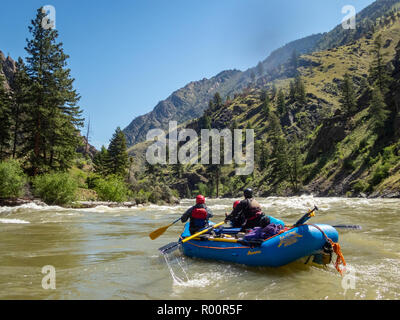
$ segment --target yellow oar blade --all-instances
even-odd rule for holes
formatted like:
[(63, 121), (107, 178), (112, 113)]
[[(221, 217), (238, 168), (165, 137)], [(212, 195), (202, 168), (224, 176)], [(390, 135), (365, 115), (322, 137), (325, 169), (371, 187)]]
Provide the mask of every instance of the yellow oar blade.
[(162, 227), (154, 231), (149, 234), (149, 237), (153, 240), (157, 238), (165, 232), (172, 224), (170, 224), (170, 225)]

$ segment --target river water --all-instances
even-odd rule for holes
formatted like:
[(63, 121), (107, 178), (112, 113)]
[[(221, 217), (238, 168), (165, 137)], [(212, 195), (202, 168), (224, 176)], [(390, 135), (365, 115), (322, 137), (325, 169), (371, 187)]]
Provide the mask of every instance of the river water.
[[(0, 299), (208, 299), (212, 300), (233, 299), (400, 299), (400, 199), (371, 199), (315, 198), (310, 196), (284, 198), (272, 197), (258, 199), (266, 213), (291, 224), (316, 204), (320, 209), (310, 222), (317, 223), (362, 225), (362, 230), (339, 230), (339, 241), (348, 266), (346, 274), (342, 278), (332, 264), (325, 267), (306, 265), (301, 260), (279, 268), (250, 267), (214, 261), (207, 261), (183, 257), (178, 251), (166, 258), (158, 253), (157, 248), (176, 240), (184, 225), (178, 222), (153, 242), (148, 236), (151, 231), (175, 221), (194, 201), (185, 199), (177, 206), (150, 206), (130, 208), (118, 208), (98, 207), (91, 209), (67, 209), (51, 206), (43, 207), (32, 204), (12, 208), (0, 207)], [(230, 209), (234, 199), (218, 199), (206, 201), (215, 216), (214, 221), (219, 222)], [(42, 268), (49, 265), (55, 268), (55, 289), (44, 289)]]

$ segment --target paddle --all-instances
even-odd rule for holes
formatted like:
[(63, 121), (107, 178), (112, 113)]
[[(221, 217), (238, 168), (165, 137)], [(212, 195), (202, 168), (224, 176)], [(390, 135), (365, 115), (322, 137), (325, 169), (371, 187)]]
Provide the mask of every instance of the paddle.
[(180, 220), (182, 219), (180, 218), (179, 218), (170, 224), (166, 226), (160, 228), (154, 231), (149, 234), (149, 237), (153, 240), (157, 238), (161, 235), (171, 226)]
[(315, 210), (319, 210), (317, 206), (315, 205), (313, 209), (308, 211), (308, 212), (301, 217), (294, 225), (294, 227), (296, 227), (302, 224), (303, 224), (309, 219), (316, 214), (314, 212)]
[[(297, 221), (293, 226), (294, 227), (298, 226), (305, 223), (305, 222), (313, 216), (315, 215), (314, 211), (317, 210), (319, 210), (317, 206), (315, 205), (314, 209), (310, 210)], [(359, 225), (349, 225), (342, 224), (338, 225), (335, 225), (332, 227), (336, 228), (351, 229), (356, 229), (360, 230), (363, 228)]]
[(336, 228), (351, 229), (356, 229), (360, 230), (363, 228), (359, 225), (346, 225), (343, 224), (339, 225), (335, 225), (332, 227)]
[(225, 223), (224, 221), (207, 228), (200, 231), (199, 232), (184, 239), (180, 242), (173, 242), (166, 245), (158, 249), (160, 250), (162, 254), (170, 253), (176, 250), (181, 243), (184, 243), (205, 233), (219, 226), (224, 224)]

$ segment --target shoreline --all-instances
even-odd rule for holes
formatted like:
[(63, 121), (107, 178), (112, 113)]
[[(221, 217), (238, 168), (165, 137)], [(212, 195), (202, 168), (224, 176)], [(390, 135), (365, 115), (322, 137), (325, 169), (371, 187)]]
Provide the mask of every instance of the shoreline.
[[(63, 208), (82, 209), (90, 208), (94, 208), (99, 206), (103, 206), (112, 208), (121, 207), (127, 208), (136, 207), (145, 207), (151, 205), (179, 205), (182, 199), (180, 199), (173, 203), (156, 204), (150, 202), (142, 204), (138, 204), (134, 201), (120, 202), (96, 201), (76, 201), (70, 204), (66, 205), (57, 205)], [(361, 195), (355, 197), (351, 197), (343, 195), (332, 195), (328, 196), (324, 195), (305, 194), (287, 195), (283, 196), (273, 195), (265, 196), (262, 198), (275, 197), (282, 197), (286, 198), (298, 196), (311, 196), (321, 198), (330, 198), (334, 197), (338, 198), (357, 199), (400, 199), (400, 192), (394, 192), (392, 193), (383, 194), (377, 195), (375, 194), (368, 196), (364, 194), (359, 194)], [(0, 207), (15, 207), (27, 204), (35, 204), (39, 206), (50, 206), (40, 199), (30, 198), (17, 198), (15, 199), (0, 199)], [(237, 197), (231, 196), (229, 197), (207, 198), (210, 199), (223, 199), (242, 198), (239, 196)], [(262, 196), (255, 196), (258, 198)]]

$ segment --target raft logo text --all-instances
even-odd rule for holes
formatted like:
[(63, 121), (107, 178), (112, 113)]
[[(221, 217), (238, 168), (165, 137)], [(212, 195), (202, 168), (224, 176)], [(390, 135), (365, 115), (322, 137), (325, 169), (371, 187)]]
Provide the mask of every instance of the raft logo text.
[[(146, 136), (147, 141), (157, 140), (146, 149), (146, 159), (148, 163), (152, 165), (159, 164), (192, 164), (196, 164), (200, 161), (201, 164), (210, 164), (210, 138), (212, 142), (211, 157), (211, 164), (216, 165), (221, 164), (221, 139), (224, 138), (223, 151), (225, 165), (232, 164), (233, 160), (237, 166), (235, 170), (236, 175), (250, 175), (254, 170), (254, 129), (245, 129), (245, 155), (243, 155), (243, 129), (234, 129), (233, 132), (229, 129), (218, 130), (216, 129), (202, 129), (200, 140), (195, 130), (183, 128), (178, 133), (176, 121), (170, 121), (168, 134), (161, 129), (153, 129), (149, 130)], [(201, 152), (199, 158), (199, 141), (201, 146)], [(167, 158), (167, 148), (168, 150), (168, 161)]]
[(284, 247), (286, 247), (293, 244), (297, 242), (298, 241), (297, 237), (298, 238), (304, 237), (301, 235), (296, 233), (296, 231), (292, 231), (285, 235), (281, 236), (280, 237), (280, 242), (278, 246), (280, 248), (283, 243)]

